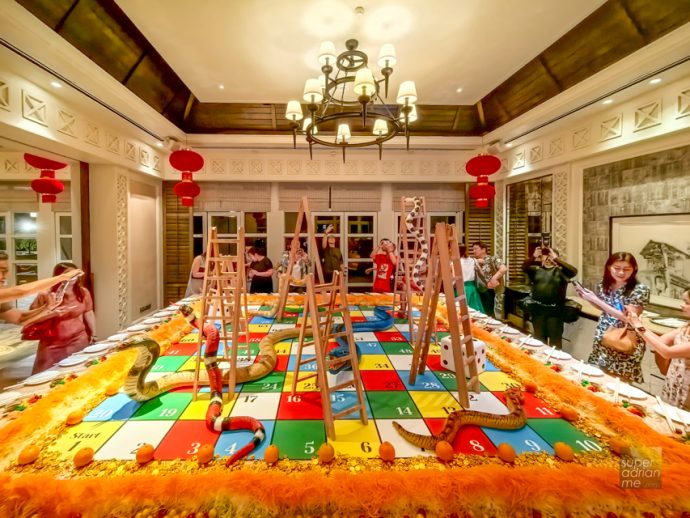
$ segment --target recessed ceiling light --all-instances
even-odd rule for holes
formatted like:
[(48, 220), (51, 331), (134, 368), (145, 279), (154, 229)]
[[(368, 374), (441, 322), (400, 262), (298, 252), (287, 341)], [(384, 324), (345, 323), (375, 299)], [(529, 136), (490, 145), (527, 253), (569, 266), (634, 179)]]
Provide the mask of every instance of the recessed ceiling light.
[(223, 89), (225, 88), (223, 84), (221, 84), (217, 87), (221, 90), (225, 90)]
[(607, 99), (602, 102), (603, 105), (607, 105), (613, 103), (613, 99)]
[(661, 82), (662, 80), (662, 78), (654, 78), (649, 81), (649, 84), (657, 84)]
[(159, 147), (163, 147), (163, 143), (159, 141), (157, 143), (156, 141), (156, 146)]
[(60, 88), (63, 86), (57, 81), (51, 81), (50, 84), (55, 88)]
[(463, 90), (463, 88), (462, 87), (458, 87), (456, 90), (457, 93), (461, 93)]
[(508, 142), (507, 144), (506, 142), (506, 145), (508, 148), (513, 147), (513, 143), (512, 142)]

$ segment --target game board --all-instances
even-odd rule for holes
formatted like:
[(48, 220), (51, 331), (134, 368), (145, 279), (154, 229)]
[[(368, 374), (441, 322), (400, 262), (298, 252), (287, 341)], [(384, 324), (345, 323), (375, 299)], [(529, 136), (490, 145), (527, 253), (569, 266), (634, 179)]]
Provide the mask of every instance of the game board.
[[(393, 443), (398, 458), (435, 455), (405, 442), (393, 428), (392, 421), (397, 421), (410, 431), (423, 434), (438, 433), (449, 413), (460, 408), (457, 400), (455, 374), (440, 367), (439, 347), (431, 347), (425, 374), (418, 376), (414, 387), (408, 381), (412, 356), (407, 319), (398, 319), (392, 328), (379, 332), (355, 332), (355, 340), (362, 352), (360, 367), (367, 398), (368, 426), (361, 425), (356, 414), (335, 422), (337, 440), (331, 441), (337, 453), (356, 457), (377, 458), (380, 444), (385, 441)], [(208, 401), (203, 392), (197, 401), (192, 401), (192, 387), (167, 393), (144, 403), (135, 402), (122, 393), (107, 398), (87, 414), (81, 424), (65, 429), (49, 448), (67, 461), (79, 448), (90, 447), (95, 450), (95, 460), (132, 460), (139, 445), (147, 443), (154, 445), (156, 460), (192, 459), (202, 444), (214, 444), (216, 455), (229, 456), (252, 439), (249, 431), (230, 431), (217, 434), (207, 430), (204, 421)], [(298, 460), (313, 459), (320, 445), (326, 441), (320, 397), (313, 379), (299, 383), (294, 397), (290, 392), (295, 361), (295, 346), (290, 340), (277, 344), (278, 363), (274, 372), (262, 379), (236, 386), (236, 398), (224, 405), (223, 415), (248, 415), (261, 420), (266, 429), (266, 438), (252, 454), (261, 460), (268, 445), (276, 444), (282, 457)], [(454, 440), (453, 447), (458, 454), (494, 455), (499, 444), (510, 443), (517, 453), (536, 452), (554, 453), (555, 442), (566, 442), (575, 452), (603, 450), (600, 443), (561, 418), (560, 414), (534, 395), (527, 393), (524, 401), (529, 424), (523, 429), (510, 431), (472, 426), (465, 427)], [(487, 361), (486, 371), (480, 375), (481, 393), (471, 395), (471, 409), (498, 414), (509, 413), (503, 402), (503, 390), (520, 384)], [(173, 372), (193, 369), (197, 336), (195, 331), (169, 347), (153, 368), (148, 380)], [(288, 307), (282, 320), (255, 315), (249, 325), (249, 340), (254, 358), (260, 341), (268, 332), (296, 326), (300, 308)], [(353, 405), (355, 391), (340, 391), (331, 396), (335, 410)], [(353, 323), (374, 319), (373, 306), (350, 306)], [(332, 376), (335, 385), (351, 374), (344, 371)], [(446, 329), (438, 327), (439, 340), (446, 334)], [(315, 369), (316, 363), (301, 367)]]

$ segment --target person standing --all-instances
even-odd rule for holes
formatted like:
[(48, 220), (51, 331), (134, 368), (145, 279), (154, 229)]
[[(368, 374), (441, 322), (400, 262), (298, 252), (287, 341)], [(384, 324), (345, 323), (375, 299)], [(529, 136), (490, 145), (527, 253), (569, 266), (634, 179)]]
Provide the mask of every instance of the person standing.
[(484, 314), (484, 309), (476, 284), (476, 280), (475, 263), (473, 259), (469, 257), (466, 245), (462, 244), (459, 247), (459, 251), (464, 283), (464, 288), (467, 304), (471, 308)]
[(396, 245), (387, 239), (382, 239), (378, 247), (370, 254), (375, 266), (375, 276), (372, 291), (376, 293), (387, 293), (391, 292), (392, 281), (398, 261), (398, 257), (396, 253)]
[[(644, 381), (641, 365), (645, 350), (644, 340), (633, 332), (631, 327), (628, 332), (623, 333), (627, 327), (628, 317), (624, 314), (625, 308), (640, 315), (650, 298), (650, 288), (637, 280), (638, 265), (633, 255), (626, 252), (616, 252), (609, 257), (604, 268), (603, 281), (597, 285), (595, 292), (576, 285), (576, 290), (581, 297), (602, 310), (595, 332), (592, 351), (587, 361), (610, 374), (626, 381), (642, 383)], [(622, 345), (614, 347), (611, 343), (614, 339)], [(629, 346), (623, 345), (623, 334)], [(615, 332), (616, 338), (611, 337)]]
[(272, 278), (274, 270), (272, 262), (266, 255), (265, 249), (256, 247), (252, 247), (247, 251), (251, 261), (249, 265), (248, 276), (251, 283), (249, 293), (273, 293), (273, 280)]
[(499, 257), (493, 256), (487, 254), (487, 245), (481, 241), (477, 241), (472, 244), (473, 254), (475, 262), (476, 281), (476, 285), (486, 314), (499, 320), (503, 320), (503, 304), (504, 286), (503, 277), (508, 269)]
[(195, 257), (192, 263), (188, 285), (185, 293), (185, 297), (202, 294), (203, 288), (203, 283), (205, 276), (206, 254), (206, 250), (203, 253)]
[(323, 268), (324, 282), (328, 283), (332, 282), (333, 273), (336, 271), (340, 271), (343, 264), (343, 259), (341, 251), (336, 245), (336, 238), (330, 234), (333, 232), (334, 228), (332, 224), (325, 229), (325, 233), (322, 239), (323, 258), (322, 256)]
[(561, 350), (564, 327), (564, 307), (568, 282), (577, 275), (577, 269), (573, 266), (560, 259), (557, 251), (547, 247), (536, 247), (532, 261), (525, 262), (523, 269), (528, 276), (532, 285), (530, 295), (527, 304), (534, 330), (534, 336), (538, 339)]

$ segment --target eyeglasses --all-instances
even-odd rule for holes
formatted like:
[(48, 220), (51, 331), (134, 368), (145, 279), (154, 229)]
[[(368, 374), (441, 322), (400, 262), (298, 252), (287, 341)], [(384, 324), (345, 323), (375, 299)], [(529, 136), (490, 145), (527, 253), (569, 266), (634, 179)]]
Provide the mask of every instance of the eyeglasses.
[(612, 266), (611, 269), (613, 271), (620, 273), (629, 273), (634, 271), (634, 269), (630, 267), (616, 267)]

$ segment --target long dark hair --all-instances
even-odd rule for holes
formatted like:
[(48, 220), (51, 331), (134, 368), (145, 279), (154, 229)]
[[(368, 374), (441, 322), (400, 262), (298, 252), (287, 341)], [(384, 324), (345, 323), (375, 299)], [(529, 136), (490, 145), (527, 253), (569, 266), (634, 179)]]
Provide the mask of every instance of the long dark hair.
[[(76, 265), (70, 262), (61, 262), (56, 264), (53, 270), (53, 276), (57, 276), (69, 270), (73, 270), (78, 269)], [(84, 298), (84, 294), (81, 285), (81, 281), (77, 280), (72, 286), (72, 290), (79, 302), (83, 302)], [(52, 287), (52, 291), (56, 291), (59, 289), (61, 282)]]
[(460, 257), (464, 258), (468, 258), (467, 246), (464, 244), (459, 244), (459, 253)]
[(603, 288), (605, 293), (609, 293), (612, 287), (616, 282), (611, 273), (611, 266), (616, 262), (628, 262), (633, 268), (633, 272), (626, 282), (624, 293), (627, 294), (631, 292), (638, 283), (637, 277), (638, 269), (638, 265), (634, 256), (627, 252), (616, 252), (609, 257), (604, 267)]

